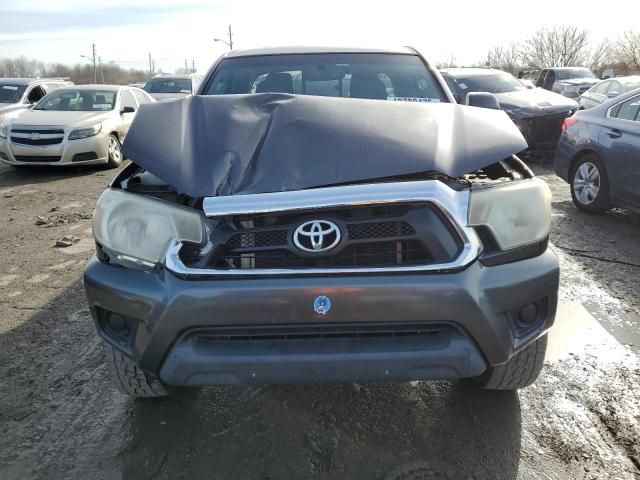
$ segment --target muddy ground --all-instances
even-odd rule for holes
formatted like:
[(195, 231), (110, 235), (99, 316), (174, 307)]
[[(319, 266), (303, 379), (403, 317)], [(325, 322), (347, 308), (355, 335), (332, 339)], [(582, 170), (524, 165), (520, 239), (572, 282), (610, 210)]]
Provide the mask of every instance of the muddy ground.
[(561, 307), (547, 362), (538, 383), (518, 393), (478, 391), (466, 381), (405, 384), (286, 386), (209, 388), (159, 400), (134, 402), (112, 389), (103, 360), (104, 350), (96, 335), (85, 304), (81, 280), (83, 266), (92, 253), (89, 218), (96, 199), (114, 172), (96, 169), (58, 170), (16, 170), (0, 165), (0, 433), (0, 479), (26, 479), (364, 479), (640, 479), (640, 370), (638, 361), (640, 302), (637, 277), (640, 272), (640, 217), (619, 210), (600, 217), (579, 213), (572, 205), (567, 187), (548, 170), (536, 167), (555, 192), (552, 242), (562, 264)]

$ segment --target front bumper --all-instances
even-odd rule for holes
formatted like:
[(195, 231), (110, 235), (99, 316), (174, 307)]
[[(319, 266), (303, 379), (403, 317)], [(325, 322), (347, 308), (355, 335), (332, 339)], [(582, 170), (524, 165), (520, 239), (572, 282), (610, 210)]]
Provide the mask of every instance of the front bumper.
[[(294, 277), (245, 278), (194, 280), (180, 278), (165, 270), (154, 272), (132, 270), (91, 260), (85, 271), (85, 287), (90, 308), (101, 336), (108, 342), (132, 357), (144, 370), (157, 374), (166, 383), (172, 385), (192, 385), (233, 383), (342, 382), (388, 380), (415, 380), (477, 376), (489, 366), (503, 363), (542, 334), (554, 321), (559, 280), (558, 264), (554, 254), (548, 250), (538, 257), (500, 266), (486, 267), (477, 261), (456, 273), (424, 273)], [(426, 337), (396, 334), (355, 337), (304, 335), (293, 338), (281, 332), (310, 327), (322, 330), (326, 325), (370, 328), (401, 329), (418, 324), (423, 331), (431, 326), (440, 333)], [(104, 317), (113, 311), (135, 323), (129, 343), (117, 340), (104, 328)], [(524, 334), (514, 327), (512, 312), (533, 302), (544, 305), (539, 321)], [(331, 298), (332, 307), (325, 316), (314, 313), (314, 299), (322, 295)], [(256, 328), (279, 327), (280, 333), (255, 339)], [(234, 335), (219, 332), (233, 328)]]
[(20, 144), (13, 142), (0, 137), (0, 160), (6, 164), (15, 165), (54, 165), (52, 166), (104, 164), (108, 162), (108, 145), (109, 135), (101, 132), (95, 136), (74, 140), (69, 140), (65, 137), (61, 144), (35, 146)]

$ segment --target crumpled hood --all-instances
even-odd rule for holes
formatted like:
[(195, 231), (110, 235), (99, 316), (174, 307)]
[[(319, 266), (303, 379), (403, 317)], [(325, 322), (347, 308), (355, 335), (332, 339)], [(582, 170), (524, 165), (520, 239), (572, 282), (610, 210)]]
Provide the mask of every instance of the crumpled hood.
[(562, 85), (573, 86), (588, 85), (590, 86), (600, 82), (601, 80), (594, 78), (576, 78), (574, 79), (570, 79), (558, 80), (558, 84)]
[(504, 112), (454, 104), (414, 103), (305, 96), (266, 93), (262, 94), (211, 96), (190, 96), (178, 101), (152, 103), (139, 110), (123, 145), (123, 153), (135, 163), (174, 187), (180, 192), (195, 197), (287, 191), (425, 172), (438, 172), (451, 176), (460, 176), (494, 163), (528, 148), (523, 136)]
[(540, 88), (539, 88), (496, 94), (502, 109), (509, 111), (512, 115), (519, 118), (526, 117), (547, 115), (575, 110), (578, 108), (577, 102), (559, 94)]

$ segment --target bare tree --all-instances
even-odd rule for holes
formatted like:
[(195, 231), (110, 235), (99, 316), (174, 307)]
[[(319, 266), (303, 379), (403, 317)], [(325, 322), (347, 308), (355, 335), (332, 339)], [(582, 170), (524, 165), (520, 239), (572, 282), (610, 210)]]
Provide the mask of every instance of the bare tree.
[(617, 42), (615, 46), (615, 58), (617, 62), (625, 66), (627, 70), (632, 71), (640, 72), (640, 32), (628, 31), (623, 34), (623, 35)]
[(587, 30), (569, 25), (560, 25), (550, 28), (544, 28), (537, 31), (523, 43), (523, 59), (527, 66), (539, 69), (554, 66), (572, 66), (585, 64), (589, 55), (589, 43)]
[(485, 61), (483, 62), (483, 66), (503, 70), (515, 75), (516, 75), (522, 64), (522, 52), (520, 46), (516, 43), (512, 43), (507, 46), (498, 46), (491, 49), (487, 54)]
[(436, 64), (436, 68), (440, 69), (449, 68), (454, 68), (458, 66), (456, 58), (453, 52), (452, 52), (450, 56), (449, 60), (443, 62), (439, 62)]
[(608, 39), (609, 38), (604, 38), (601, 42), (597, 44), (591, 49), (587, 65), (597, 76), (600, 76), (605, 69), (614, 61), (614, 47)]

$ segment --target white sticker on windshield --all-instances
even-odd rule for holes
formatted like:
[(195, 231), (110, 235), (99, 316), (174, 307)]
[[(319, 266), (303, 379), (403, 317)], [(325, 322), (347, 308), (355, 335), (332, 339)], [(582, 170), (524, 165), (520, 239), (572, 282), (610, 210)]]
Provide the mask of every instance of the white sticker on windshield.
[(409, 97), (391, 97), (390, 100), (395, 101), (411, 102), (430, 103), (439, 103), (440, 99), (435, 98), (431, 98)]
[(468, 88), (466, 84), (464, 83), (460, 83), (458, 84), (461, 89), (466, 90)]
[(4, 89), (9, 90), (14, 90), (14, 91), (18, 89), (18, 87), (16, 86), (5, 85), (1, 87)]
[(93, 104), (93, 109), (109, 109), (111, 108), (111, 104)]

